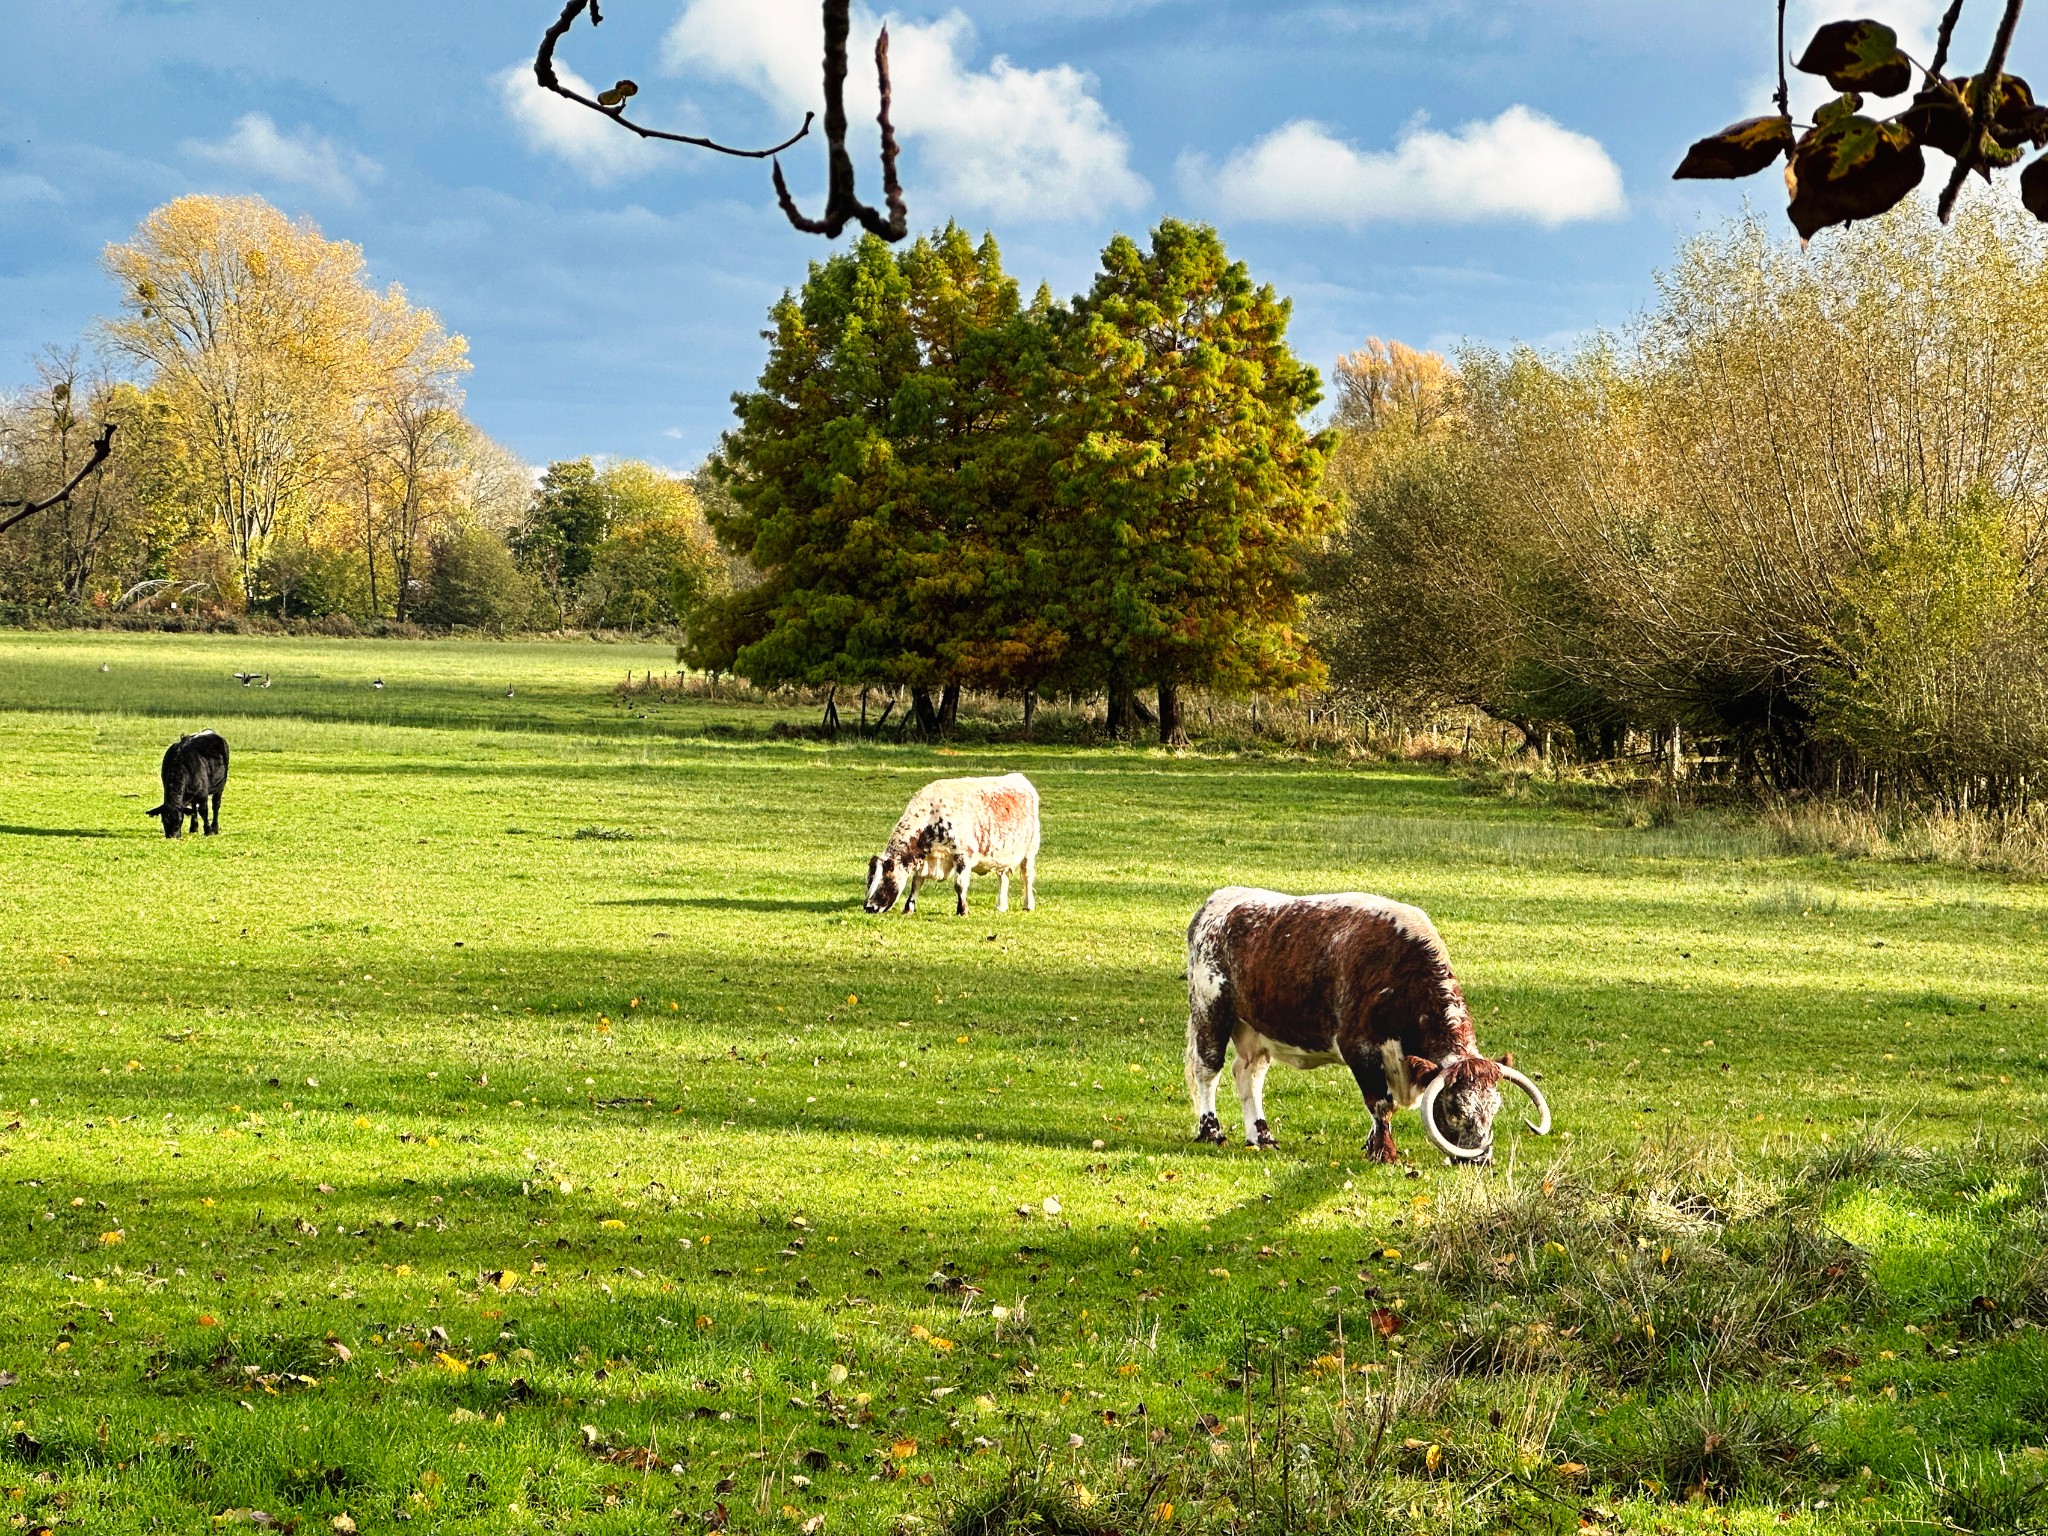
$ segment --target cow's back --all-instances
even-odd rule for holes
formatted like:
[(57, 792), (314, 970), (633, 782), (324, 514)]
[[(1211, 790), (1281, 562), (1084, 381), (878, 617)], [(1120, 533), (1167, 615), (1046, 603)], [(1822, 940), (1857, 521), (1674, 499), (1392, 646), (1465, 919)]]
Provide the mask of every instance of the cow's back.
[[(1038, 853), (1041, 832), (1038, 795), (1034, 786), (1021, 773), (992, 778), (954, 782), (971, 787), (971, 796), (963, 808), (963, 816), (971, 825), (972, 852), (979, 858), (998, 865), (1013, 866)], [(961, 841), (963, 852), (968, 850), (966, 840)]]
[(1036, 789), (1022, 773), (994, 777), (966, 777), (933, 781), (917, 793), (899, 822), (893, 842), (908, 844), (928, 829), (943, 827), (943, 836), (967, 862), (1012, 866), (1037, 855), (1040, 841), (1039, 799)]
[(1463, 1011), (1441, 939), (1426, 914), (1412, 906), (1361, 893), (1300, 897), (1246, 887), (1218, 890), (1196, 914), (1189, 931), (1189, 977), (1228, 993), (1236, 1016), (1269, 1037), (1305, 1051), (1325, 1051), (1353, 1031), (1407, 1030), (1452, 1008)]

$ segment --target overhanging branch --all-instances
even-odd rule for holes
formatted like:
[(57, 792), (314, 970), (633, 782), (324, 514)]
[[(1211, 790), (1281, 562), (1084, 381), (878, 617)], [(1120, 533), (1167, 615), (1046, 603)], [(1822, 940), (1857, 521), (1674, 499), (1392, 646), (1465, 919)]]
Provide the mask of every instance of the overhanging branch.
[(40, 500), (0, 499), (0, 508), (16, 508), (14, 512), (0, 521), (0, 535), (29, 518), (68, 502), (89, 477), (100, 469), (110, 455), (117, 424), (110, 422), (104, 424), (90, 454), (82, 467), (64, 487), (52, 496)]
[(644, 139), (678, 143), (740, 158), (769, 159), (802, 140), (809, 132), (816, 114), (807, 113), (803, 125), (790, 138), (772, 147), (755, 150), (724, 145), (712, 139), (654, 129), (628, 119), (624, 102), (639, 91), (632, 81), (621, 81), (607, 94), (616, 98), (613, 102), (593, 99), (563, 84), (555, 67), (556, 48), (586, 9), (594, 26), (603, 23), (599, 0), (569, 0), (556, 22), (546, 30), (535, 61), (534, 73), (541, 87), (591, 110)]
[(826, 207), (819, 218), (809, 218), (798, 209), (776, 157), (809, 135), (816, 113), (807, 113), (802, 127), (783, 143), (764, 149), (740, 149), (711, 139), (649, 128), (628, 118), (626, 105), (639, 91), (636, 83), (625, 79), (593, 98), (563, 84), (556, 67), (556, 52), (561, 41), (586, 11), (593, 26), (602, 24), (601, 0), (568, 0), (556, 21), (546, 31), (535, 59), (534, 74), (541, 87), (598, 114), (645, 140), (677, 143), (735, 157), (774, 160), (773, 177), (779, 207), (797, 230), (835, 238), (852, 223), (885, 240), (898, 241), (908, 233), (908, 217), (898, 170), (899, 148), (892, 121), (892, 93), (886, 28), (880, 34), (875, 51), (880, 100), (879, 120), (886, 214), (859, 199), (853, 163), (845, 141), (848, 127), (844, 101), (850, 29), (850, 0), (823, 0), (825, 117), (829, 177)]
[(853, 164), (846, 146), (847, 120), (844, 101), (850, 27), (850, 0), (824, 0), (825, 51), (824, 66), (826, 105), (825, 132), (829, 150), (828, 200), (823, 215), (816, 220), (804, 216), (796, 206), (777, 161), (773, 174), (780, 207), (795, 228), (835, 239), (849, 223), (857, 221), (865, 230), (889, 242), (903, 239), (907, 232), (907, 211), (898, 174), (898, 146), (893, 127), (888, 31), (882, 29), (874, 50), (879, 86), (879, 122), (888, 219), (858, 198)]

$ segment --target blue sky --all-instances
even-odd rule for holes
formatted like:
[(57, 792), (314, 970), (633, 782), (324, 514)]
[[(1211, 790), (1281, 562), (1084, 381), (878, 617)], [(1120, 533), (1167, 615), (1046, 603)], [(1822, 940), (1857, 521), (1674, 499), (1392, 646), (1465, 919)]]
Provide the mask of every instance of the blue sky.
[[(890, 9), (912, 225), (992, 228), (1026, 290), (1043, 278), (1062, 296), (1085, 288), (1104, 240), (1171, 215), (1211, 220), (1256, 274), (1295, 299), (1295, 345), (1321, 368), (1371, 334), (1447, 348), (1464, 339), (1558, 345), (1639, 312), (1678, 242), (1739, 210), (1744, 190), (1775, 211), (1783, 196), (1773, 177), (1728, 188), (1667, 179), (1686, 142), (1763, 105), (1772, 54), (1766, 0), (909, 0)], [(676, 149), (645, 151), (607, 124), (534, 99), (523, 71), (559, 0), (75, 0), (61, 7), (0, 0), (0, 379), (26, 379), (36, 349), (76, 338), (112, 300), (97, 257), (155, 205), (188, 191), (256, 192), (364, 247), (377, 278), (400, 283), (472, 341), (471, 415), (532, 462), (596, 452), (688, 466), (708, 451), (761, 362), (766, 307), (828, 248), (781, 222), (762, 166)], [(773, 142), (800, 121), (819, 66), (815, 0), (608, 0), (603, 29), (578, 28), (563, 60), (597, 82), (633, 75), (646, 120), (741, 141)], [(1858, 8), (1924, 40), (1940, 0), (1877, 0)], [(800, 200), (817, 207), (823, 155), (809, 144), (786, 157)], [(1991, 0), (1973, 0), (1961, 57), (1982, 60)], [(1794, 0), (1796, 41), (1842, 7)], [(877, 194), (874, 158), (860, 155), (864, 192)], [(2014, 66), (2038, 65), (2035, 28)]]

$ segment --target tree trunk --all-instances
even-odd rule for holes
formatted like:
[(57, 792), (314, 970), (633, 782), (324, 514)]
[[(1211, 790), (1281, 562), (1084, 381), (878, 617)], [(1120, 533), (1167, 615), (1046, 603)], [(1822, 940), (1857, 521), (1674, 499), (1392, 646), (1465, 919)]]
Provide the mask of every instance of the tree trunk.
[(1108, 691), (1106, 711), (1106, 730), (1111, 739), (1121, 739), (1129, 730), (1131, 695), (1118, 685), (1112, 685)]
[(956, 683), (948, 683), (943, 689), (937, 717), (938, 728), (941, 735), (950, 736), (956, 727), (962, 686)]
[(939, 731), (939, 717), (928, 691), (922, 688), (913, 688), (911, 692), (912, 716), (918, 731), (927, 738), (935, 738)]
[(1160, 744), (1170, 748), (1187, 747), (1188, 741), (1178, 684), (1162, 681), (1158, 686), (1158, 724)]
[(825, 705), (822, 726), (828, 739), (836, 741), (839, 727), (839, 717), (836, 704), (837, 684), (829, 689)]
[(1023, 719), (1023, 732), (1026, 737), (1032, 736), (1038, 702), (1038, 696), (1035, 689), (1027, 688), (1022, 695)]

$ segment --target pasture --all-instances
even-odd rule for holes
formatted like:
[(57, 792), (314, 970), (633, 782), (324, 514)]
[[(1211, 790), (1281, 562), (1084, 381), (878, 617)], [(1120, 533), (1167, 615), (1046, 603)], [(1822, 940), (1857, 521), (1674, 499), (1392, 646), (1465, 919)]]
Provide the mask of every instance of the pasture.
[[(1789, 858), (1731, 819), (1630, 829), (1612, 805), (1497, 793), (1441, 771), (1278, 757), (968, 745), (940, 750), (776, 739), (770, 708), (619, 704), (613, 683), (673, 663), (660, 648), (5, 634), (0, 660), (0, 1517), (17, 1529), (539, 1531), (2019, 1530), (2048, 1511), (2048, 1192), (2037, 1152), (2048, 1095), (2042, 889), (1948, 869)], [(1182, 1077), (1182, 929), (1208, 890), (1237, 880), (1295, 890), (1370, 889), (1424, 905), (1445, 933), (1487, 1046), (1542, 1074), (1560, 1134), (1504, 1138), (1493, 1175), (1444, 1169), (1403, 1114), (1398, 1170), (1361, 1160), (1369, 1120), (1347, 1076), (1274, 1072), (1267, 1095), (1278, 1153), (1195, 1147)], [(862, 916), (862, 872), (911, 792), (932, 776), (1017, 768), (1046, 805), (1039, 911), (995, 915), (990, 881), (964, 920), (938, 892), (915, 918)], [(205, 725), (234, 746), (220, 838), (168, 842), (147, 818), (165, 742)]]

